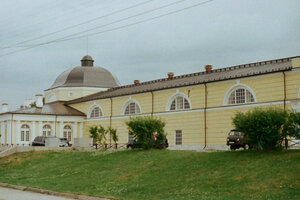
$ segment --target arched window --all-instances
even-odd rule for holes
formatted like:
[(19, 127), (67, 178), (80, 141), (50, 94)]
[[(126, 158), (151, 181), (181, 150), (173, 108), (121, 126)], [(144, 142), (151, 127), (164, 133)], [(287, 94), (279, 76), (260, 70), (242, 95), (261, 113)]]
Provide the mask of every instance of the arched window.
[(29, 125), (25, 124), (24, 123), (21, 127), (21, 141), (23, 142), (27, 141), (25, 142), (29, 142), (30, 134), (30, 129)]
[(69, 142), (70, 140), (71, 142), (72, 136), (72, 129), (70, 125), (65, 125), (64, 127), (63, 134), (64, 138), (67, 138)]
[(253, 95), (248, 89), (244, 88), (235, 88), (230, 94), (228, 98), (227, 104), (231, 105), (234, 104), (240, 104), (251, 103), (255, 102), (254, 96)]
[(52, 134), (51, 126), (49, 125), (44, 125), (43, 128), (43, 136), (51, 136)]
[(90, 110), (89, 118), (99, 118), (103, 116), (103, 114), (102, 109), (98, 106), (93, 106)]
[(141, 112), (140, 106), (139, 106), (137, 102), (130, 100), (132, 101), (130, 101), (125, 104), (124, 115), (129, 115), (140, 114)]
[(168, 106), (168, 110), (172, 111), (179, 110), (183, 110), (190, 109), (191, 107), (189, 99), (183, 94), (177, 94), (173, 96), (169, 101)]

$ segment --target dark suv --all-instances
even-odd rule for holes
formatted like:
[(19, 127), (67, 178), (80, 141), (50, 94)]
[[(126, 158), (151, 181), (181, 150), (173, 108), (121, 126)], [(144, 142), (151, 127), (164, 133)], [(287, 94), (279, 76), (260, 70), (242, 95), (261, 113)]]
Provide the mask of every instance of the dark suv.
[(242, 147), (245, 149), (253, 148), (251, 147), (253, 146), (249, 143), (249, 139), (241, 132), (237, 130), (231, 130), (228, 135), (227, 140), (227, 145), (231, 146), (230, 147), (230, 149), (234, 150), (239, 148)]

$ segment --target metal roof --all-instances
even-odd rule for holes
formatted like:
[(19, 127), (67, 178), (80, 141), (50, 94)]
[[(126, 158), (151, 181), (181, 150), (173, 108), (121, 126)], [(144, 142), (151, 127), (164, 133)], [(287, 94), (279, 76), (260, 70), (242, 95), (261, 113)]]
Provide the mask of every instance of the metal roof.
[(35, 107), (24, 109), (17, 110), (4, 113), (1, 113), (0, 115), (7, 114), (21, 114), (40, 115), (49, 115), (68, 116), (85, 116), (85, 114), (73, 108), (63, 104), (66, 102), (62, 102), (58, 101), (56, 102), (52, 102), (44, 105), (41, 108)]
[(101, 67), (87, 67), (79, 66), (65, 71), (59, 75), (51, 87), (45, 91), (52, 89), (60, 87), (88, 87), (109, 88), (116, 87), (120, 85), (118, 80), (107, 70)]
[(283, 71), (292, 70), (291, 59), (297, 57), (289, 57), (291, 58), (286, 58), (247, 64), (218, 69), (207, 72), (206, 71), (178, 76), (176, 76), (170, 79), (167, 78), (144, 82), (136, 85), (134, 84), (111, 88), (106, 91), (100, 92), (73, 100), (67, 102), (67, 104), (71, 104), (95, 100), (108, 98), (141, 93), (154, 91), (166, 89), (171, 88), (182, 87), (192, 85), (202, 84), (219, 81), (226, 80), (265, 74), (278, 72)]

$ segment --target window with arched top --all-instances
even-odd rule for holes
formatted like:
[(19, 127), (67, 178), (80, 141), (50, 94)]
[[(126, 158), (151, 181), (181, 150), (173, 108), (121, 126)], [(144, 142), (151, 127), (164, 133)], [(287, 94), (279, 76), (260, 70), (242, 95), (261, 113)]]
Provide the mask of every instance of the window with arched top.
[(188, 98), (183, 94), (177, 94), (172, 97), (171, 98), (169, 101), (168, 106), (168, 110), (172, 111), (179, 110), (184, 110), (191, 109), (191, 104)]
[(21, 141), (23, 142), (27, 141), (25, 142), (29, 142), (30, 134), (30, 129), (29, 125), (25, 124), (24, 123), (21, 127)]
[(63, 136), (65, 139), (66, 137), (68, 141), (71, 141), (72, 137), (72, 127), (69, 125), (65, 125), (63, 131)]
[(122, 114), (126, 115), (130, 115), (139, 114), (141, 113), (141, 111), (140, 107), (137, 102), (133, 101), (130, 101), (126, 103), (125, 106), (124, 113)]
[(228, 105), (241, 104), (249, 103), (253, 103), (255, 102), (255, 98), (252, 92), (248, 89), (244, 87), (239, 87), (235, 88), (231, 91), (230, 92), (226, 102)]
[(89, 118), (99, 118), (103, 116), (103, 114), (102, 109), (98, 106), (93, 106), (90, 110)]
[(43, 131), (43, 136), (51, 136), (52, 135), (52, 131), (51, 126), (47, 124), (48, 125), (44, 125), (43, 128), (42, 133)]

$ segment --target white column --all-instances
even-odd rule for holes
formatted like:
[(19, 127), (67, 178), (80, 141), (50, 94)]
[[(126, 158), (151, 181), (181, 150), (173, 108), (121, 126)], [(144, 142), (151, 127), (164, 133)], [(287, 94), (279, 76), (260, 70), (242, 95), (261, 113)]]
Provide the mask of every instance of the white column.
[(12, 128), (12, 122), (13, 121), (9, 120), (7, 122), (7, 144), (11, 145), (11, 141), (12, 142), (11, 140), (12, 132), (11, 126)]
[(73, 133), (73, 138), (77, 138), (78, 137), (77, 132), (77, 126), (78, 126), (77, 122), (74, 122)]
[(83, 124), (84, 123), (80, 122), (80, 138), (84, 137), (83, 136)]
[(16, 124), (16, 144), (20, 144), (20, 138), (21, 140), (20, 135), (21, 134), (20, 129), (21, 128), (20, 125), (21, 127), (20, 121), (19, 119)]
[(38, 134), (38, 136), (42, 136), (42, 121), (39, 121), (38, 130), (37, 136)]
[(60, 138), (64, 137), (63, 136), (63, 121), (60, 121)]
[(31, 133), (31, 141), (33, 141), (35, 139), (36, 135), (36, 122), (34, 121), (32, 122)]
[(1, 122), (0, 126), (1, 125), (0, 129), (1, 135), (1, 144), (4, 144), (5, 142), (5, 129), (4, 122)]

